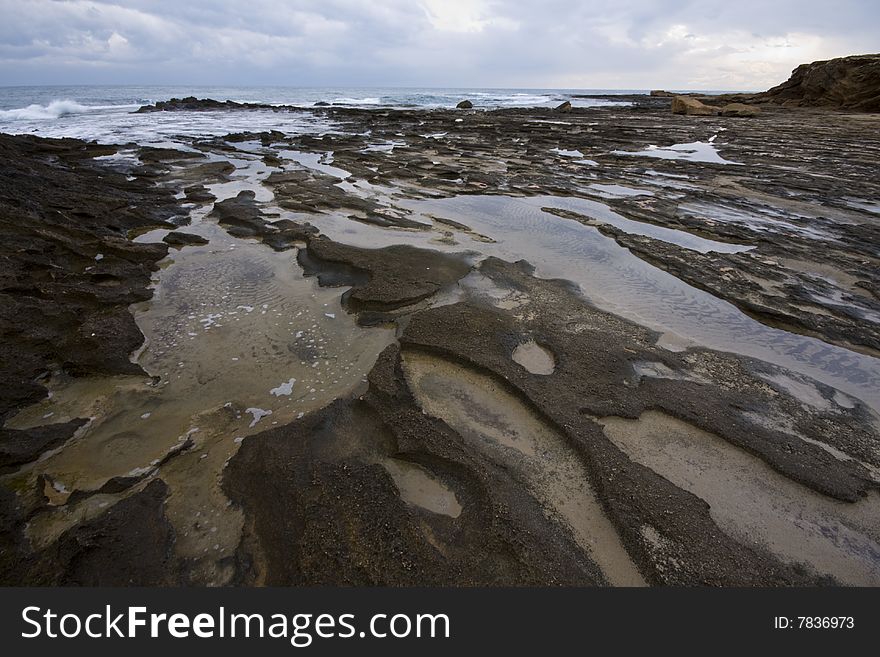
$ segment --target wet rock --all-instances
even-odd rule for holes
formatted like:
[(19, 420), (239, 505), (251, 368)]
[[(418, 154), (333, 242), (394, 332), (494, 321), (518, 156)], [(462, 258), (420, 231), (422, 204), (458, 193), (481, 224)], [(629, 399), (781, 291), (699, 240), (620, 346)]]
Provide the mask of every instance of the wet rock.
[(164, 111), (201, 111), (243, 109), (275, 109), (270, 105), (251, 103), (239, 103), (231, 100), (219, 101), (212, 99), (201, 99), (192, 96), (184, 98), (172, 98), (166, 101), (160, 101), (152, 105), (141, 106), (136, 113), (146, 113)]
[(734, 254), (700, 253), (647, 237), (627, 234), (610, 226), (602, 226), (600, 230), (643, 259), (698, 288), (705, 290), (736, 305), (746, 313), (767, 324), (795, 332), (818, 337), (829, 343), (880, 355), (880, 325), (865, 321), (864, 314), (880, 311), (880, 306), (866, 299), (858, 300), (853, 297), (845, 304), (830, 306), (818, 299), (834, 294), (834, 287), (819, 287), (815, 277), (785, 270), (777, 263), (767, 264), (747, 253)]
[(40, 583), (57, 586), (156, 586), (169, 585), (176, 579), (173, 551), (174, 532), (164, 514), (164, 502), (169, 490), (163, 481), (157, 479), (152, 481), (141, 491), (124, 498), (95, 519), (84, 522), (63, 533), (57, 541), (37, 555), (35, 565), (27, 575), (27, 584)]
[(170, 162), (178, 162), (184, 160), (202, 159), (206, 156), (201, 152), (185, 151), (176, 149), (166, 148), (141, 147), (138, 151), (138, 156), (141, 161), (147, 163)]
[(697, 116), (714, 116), (718, 114), (718, 109), (704, 104), (701, 101), (689, 96), (674, 96), (672, 103), (672, 113), (677, 114)]
[(570, 101), (564, 101), (564, 102), (555, 107), (553, 111), (564, 113), (570, 113), (572, 110), (572, 105)]
[(228, 181), (228, 176), (235, 171), (235, 166), (227, 161), (215, 161), (185, 167), (175, 173), (176, 180), (184, 182), (195, 182), (195, 185), (189, 185), (184, 189), (193, 189), (196, 196), (195, 200), (203, 199), (203, 202), (215, 198), (209, 192), (200, 190), (206, 184)]
[(428, 229), (428, 225), (397, 214), (377, 210), (369, 212), (364, 216), (352, 215), (349, 218), (356, 221), (382, 227), (393, 227), (413, 229)]
[(203, 245), (208, 243), (208, 240), (201, 236), (189, 233), (178, 231), (172, 231), (163, 237), (163, 241), (170, 245), (177, 247), (180, 247), (192, 245)]
[[(633, 324), (596, 311), (577, 309), (566, 303), (567, 311), (555, 320), (548, 309), (572, 293), (569, 287), (542, 285), (509, 264), (490, 257), (480, 268), (506, 287), (529, 290), (530, 296), (542, 299), (530, 315), (521, 307), (519, 313), (536, 318), (519, 327), (504, 312), (488, 312), (465, 303), (420, 312), (412, 318), (401, 339), (404, 346), (411, 342), (436, 350), (441, 346), (452, 353), (498, 373), (515, 385), (518, 380), (529, 390), (545, 389), (532, 401), (546, 400), (546, 410), (564, 425), (574, 421), (571, 409), (566, 407), (565, 394), (577, 395), (580, 401), (569, 400), (584, 413), (595, 416), (638, 417), (646, 407), (661, 408), (758, 455), (782, 473), (822, 493), (852, 502), (876, 487), (866, 470), (856, 463), (840, 461), (827, 452), (805, 441), (791, 441), (791, 436), (746, 422), (738, 408), (739, 403), (752, 409), (781, 400), (767, 393), (760, 378), (743, 371), (732, 359), (728, 368), (737, 375), (725, 394), (712, 393), (713, 385), (719, 385), (720, 370), (715, 370), (716, 384), (665, 378), (651, 379), (649, 385), (636, 388), (611, 384), (611, 380), (630, 369), (630, 357), (642, 353), (635, 360), (662, 361), (675, 370), (686, 367), (669, 359), (677, 358), (652, 346), (655, 342)], [(556, 368), (552, 377), (533, 376), (510, 359), (510, 352), (523, 334), (532, 335), (556, 356)], [(866, 417), (858, 414), (847, 423), (841, 421), (836, 436), (826, 437), (839, 447), (847, 440), (846, 448), (873, 462), (878, 459), (867, 452), (873, 430)], [(794, 399), (784, 412), (809, 432), (814, 416), (804, 411)], [(621, 349), (600, 356), (593, 345), (606, 343), (606, 330), (616, 333)], [(573, 334), (563, 328), (566, 322), (604, 328)], [(479, 327), (472, 331), (452, 330), (453, 325)], [(686, 390), (687, 406), (682, 406), (676, 398)], [(587, 375), (596, 367), (602, 368), (606, 375)], [(512, 346), (506, 345), (503, 336), (509, 336)]]
[(342, 265), (362, 274), (360, 279), (351, 282), (355, 286), (342, 297), (344, 301), (353, 311), (368, 310), (390, 310), (413, 304), (434, 294), (443, 288), (456, 282), (470, 271), (470, 265), (463, 257), (402, 245), (397, 245), (379, 249), (365, 249), (334, 242), (324, 237), (311, 239), (306, 249), (298, 251), (298, 260), (307, 273), (317, 274), (324, 268)]
[(265, 233), (267, 222), (259, 206), (256, 202), (254, 192), (249, 190), (243, 190), (235, 197), (226, 199), (215, 203), (210, 216), (216, 218), (219, 224), (228, 228), (230, 233), (238, 237), (252, 237)]
[(0, 473), (12, 467), (33, 461), (46, 451), (53, 449), (70, 439), (80, 427), (87, 423), (85, 418), (64, 423), (50, 424), (23, 430), (0, 429)]
[(319, 233), (318, 229), (314, 226), (308, 223), (299, 223), (289, 220), (281, 220), (272, 223), (272, 226), (278, 228), (277, 232), (267, 234), (263, 236), (263, 242), (277, 251), (282, 251), (292, 248), (297, 245), (307, 243), (315, 236)]
[(457, 109), (472, 109), (473, 105), (471, 101), (467, 100), (461, 100), (456, 106)]
[(27, 573), (31, 565), (32, 554), (27, 541), (24, 535), (25, 519), (23, 510), (15, 492), (5, 487), (0, 487), (0, 586), (13, 586), (22, 585), (27, 577)]
[[(816, 431), (815, 411), (804, 409), (798, 399), (768, 391), (753, 364), (713, 352), (693, 350), (682, 356), (654, 347), (651, 333), (588, 307), (563, 302), (571, 287), (530, 278), (529, 269), (489, 258), (480, 269), (498, 285), (528, 294), (529, 304), (519, 308), (516, 320), (504, 311), (463, 303), (423, 311), (411, 317), (400, 340), (405, 355), (412, 348), (493, 373), (569, 436), (572, 445), (591, 465), (591, 478), (632, 555), (651, 581), (671, 583), (776, 583), (809, 581), (811, 576), (783, 564), (750, 542), (740, 543), (719, 532), (703, 502), (627, 458), (605, 439), (589, 418), (613, 416), (632, 418), (641, 417), (648, 408), (658, 408), (760, 457), (783, 475), (841, 500), (855, 501), (877, 486), (866, 469), (852, 461), (843, 463), (812, 443), (760, 425), (741, 412), (746, 408), (756, 417), (790, 417), (797, 433)], [(823, 420), (839, 426), (820, 439), (868, 459), (872, 432), (870, 415), (856, 411), (842, 423), (833, 408)], [(536, 375), (520, 367), (509, 355), (523, 334), (533, 335), (556, 355), (557, 367), (551, 376)], [(620, 384), (633, 370), (633, 363), (646, 360), (665, 363), (670, 372), (692, 372), (688, 375), (643, 377), (637, 386)], [(657, 528), (679, 565), (674, 567), (645, 544), (642, 533), (645, 525)], [(713, 383), (698, 380), (705, 366), (713, 372)]]
[(205, 186), (201, 184), (196, 184), (184, 188), (185, 197), (188, 201), (196, 203), (206, 203), (215, 201), (215, 196), (207, 190)]
[[(249, 438), (225, 470), (223, 488), (249, 519), (236, 561), (238, 583), (277, 585), (591, 585), (605, 583), (602, 574), (558, 524), (552, 523), (507, 470), (477, 457), (447, 425), (422, 413), (407, 389), (395, 347), (388, 348), (370, 374), (370, 391), (362, 400), (340, 401), (295, 423)], [(452, 488), (463, 509), (456, 519), (405, 503), (391, 475), (380, 463), (391, 457), (421, 466)], [(272, 512), (281, 504), (286, 513)]]
[(267, 147), (277, 142), (282, 141), (285, 137), (284, 133), (276, 130), (271, 130), (267, 131), (255, 132), (249, 131), (234, 133), (230, 133), (222, 137), (224, 141), (232, 143), (241, 143), (251, 141), (259, 141), (263, 147)]
[(749, 105), (742, 103), (731, 103), (721, 107), (719, 111), (720, 116), (728, 117), (749, 118), (757, 116), (760, 114), (760, 108), (753, 105)]
[(4, 337), (0, 344), (0, 374), (4, 382), (0, 395), (0, 418), (5, 419), (13, 410), (44, 397), (45, 389), (35, 380), (57, 366), (74, 375), (140, 373), (140, 368), (129, 361), (128, 357), (144, 340), (127, 307), (150, 297), (150, 274), (168, 251), (165, 245), (131, 243), (126, 237), (129, 232), (169, 226), (179, 212), (172, 191), (138, 178), (129, 181), (125, 175), (90, 160), (105, 150), (78, 140), (50, 140), (2, 135), (0, 141), (0, 328)]
[(649, 95), (652, 97), (669, 98), (673, 98), (677, 96), (675, 93), (663, 90), (651, 90)]
[[(251, 133), (196, 142), (203, 151), (236, 158), (236, 143), (273, 142), (308, 153), (333, 152), (334, 165), (375, 186), (375, 196), (277, 157), (286, 168), (268, 179), (281, 209), (314, 214), (313, 225), (280, 217), (250, 194), (216, 204), (229, 232), (256, 237), (277, 250), (299, 246), (298, 261), (324, 285), (353, 286), (344, 301), (361, 325), (397, 324), (401, 345), (385, 352), (369, 375), (369, 388), (296, 422), (247, 439), (224, 475), (224, 488), (246, 519), (234, 566), (237, 583), (606, 584), (594, 553), (578, 543), (572, 529), (538, 494), (516, 458), (486, 456), (471, 433), (510, 439), (512, 417), (527, 416), (559, 442), (580, 476), (560, 471), (548, 479), (588, 484), (637, 570), (648, 584), (777, 585), (828, 583), (825, 571), (778, 555), (760, 533), (731, 531), (724, 524), (722, 487), (706, 495), (630, 448), (652, 440), (645, 453), (655, 459), (682, 428), (709, 448), (744, 461), (761, 482), (793, 484), (799, 500), (821, 498), (840, 511), (827, 515), (834, 522), (867, 507), (877, 492), (869, 470), (879, 466), (870, 410), (855, 398), (772, 365), (704, 349), (668, 350), (657, 346), (658, 334), (591, 307), (567, 284), (535, 278), (529, 266), (490, 259), (457, 286), (468, 269), (467, 259), (412, 248), (358, 249), (315, 236), (326, 215), (344, 232), (345, 218), (382, 225), (381, 229), (351, 226), (358, 236), (376, 234), (393, 241), (396, 228), (413, 222), (406, 239), (436, 240), (478, 250), (478, 212), (435, 218), (405, 209), (415, 199), (471, 194), (581, 196), (601, 170), (602, 183), (655, 191), (654, 195), (605, 199), (598, 216), (612, 209), (635, 226), (669, 228), (715, 240), (755, 246), (747, 254), (702, 253), (586, 222), (655, 266), (737, 305), (759, 321), (871, 353), (880, 284), (876, 256), (874, 127), (862, 117), (816, 112), (789, 112), (765, 103), (760, 121), (690, 121), (671, 116), (666, 97), (626, 96), (632, 107), (605, 106), (548, 120), (547, 108), (512, 108), (477, 113), (450, 132), (457, 111), (321, 109), (350, 134), (290, 135)], [(55, 250), (76, 247), (81, 256), (73, 260), (88, 283), (68, 290), (120, 308), (82, 325), (66, 319), (61, 332), (42, 332), (42, 314), (33, 325), (4, 315), (20, 344), (49, 344), (61, 335), (96, 334), (121, 361), (129, 357), (127, 341), (112, 342), (129, 313), (121, 298), (142, 299), (140, 275), (129, 276), (134, 263), (147, 269), (166, 250), (164, 245), (128, 245), (125, 228), (95, 244), (68, 207), (65, 221), (39, 227), (37, 248), (30, 248), (31, 233), (9, 244), (17, 260), (10, 274), (47, 285), (58, 270)], [(35, 555), (23, 537), (24, 522), (47, 509), (45, 485), (15, 492), (0, 488), (0, 581), (95, 582), (91, 564), (131, 539), (121, 517), (63, 542), (73, 560), (59, 559), (55, 547)], [(169, 167), (153, 165), (133, 171), (174, 187), (191, 186), (195, 197), (236, 169), (230, 163), (181, 160)], [(461, 507), (451, 516), (414, 502), (388, 468), (388, 460), (428, 474)], [(429, 406), (436, 389), (420, 387), (411, 369), (418, 359), (446, 377), (451, 407), (476, 421), (460, 423)], [(50, 143), (33, 159), (60, 157), (64, 169), (90, 168), (90, 157), (115, 151), (112, 147)], [(201, 582), (157, 550), (143, 555), (142, 581)], [(70, 493), (68, 504), (100, 495), (138, 496), (155, 471)], [(167, 546), (156, 501), (140, 499), (152, 512), (136, 511), (147, 540)], [(92, 372), (89, 351), (75, 345), (41, 361), (40, 375), (69, 353), (72, 371)], [(473, 393), (472, 378), (511, 402), (488, 420)], [(617, 154), (644, 151), (649, 144), (677, 144), (670, 160)], [(554, 148), (579, 148), (601, 163), (549, 155)], [(737, 166), (691, 159), (712, 148)], [(382, 153), (365, 150), (377, 140), (407, 144)], [(303, 359), (318, 359), (317, 346), (289, 347)], [(585, 216), (560, 210), (551, 222), (583, 221)], [(36, 453), (45, 448), (37, 434), (24, 436)], [(433, 258), (452, 271), (435, 275)], [(505, 220), (518, 221), (516, 202)], [(41, 310), (55, 322), (51, 302)], [(641, 431), (660, 419), (656, 433)], [(112, 212), (126, 212), (127, 197)], [(704, 103), (742, 102), (730, 97)], [(150, 195), (131, 204), (149, 206)], [(629, 444), (618, 433), (633, 430)], [(33, 186), (34, 199), (47, 189)], [(3, 292), (15, 296), (17, 282)]]
[(291, 170), (293, 171), (273, 172), (266, 180), (266, 184), (272, 187), (278, 204), (282, 208), (296, 212), (325, 212), (345, 209), (366, 215), (378, 209), (382, 206), (373, 199), (360, 197), (348, 193), (336, 185), (338, 179), (306, 170)]

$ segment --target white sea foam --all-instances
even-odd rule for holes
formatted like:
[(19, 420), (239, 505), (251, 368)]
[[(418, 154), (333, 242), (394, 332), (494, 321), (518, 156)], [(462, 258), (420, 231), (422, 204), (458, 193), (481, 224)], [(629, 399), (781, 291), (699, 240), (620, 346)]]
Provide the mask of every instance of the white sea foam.
[(584, 154), (578, 150), (573, 150), (554, 148), (550, 151), (562, 156), (567, 157), (572, 157), (583, 158)]
[(36, 120), (51, 120), (74, 114), (81, 114), (117, 108), (121, 109), (137, 107), (139, 105), (85, 105), (72, 100), (54, 100), (46, 105), (32, 104), (22, 108), (6, 110), (0, 110), (0, 118), (9, 119)]
[(245, 412), (253, 416), (253, 421), (249, 424), (249, 428), (252, 428), (264, 417), (272, 415), (272, 411), (253, 407), (250, 408), (247, 408)]
[(358, 98), (342, 97), (341, 98), (337, 98), (332, 101), (333, 104), (348, 105), (380, 105), (381, 99), (377, 97)]
[(650, 157), (664, 159), (684, 160), (705, 163), (711, 163), (729, 165), (740, 165), (741, 163), (731, 161), (724, 158), (719, 154), (715, 141), (716, 135), (705, 142), (700, 141), (673, 145), (666, 147), (661, 147), (654, 145), (650, 145), (642, 151), (624, 151), (616, 150), (611, 152), (616, 155)]
[(270, 394), (277, 396), (290, 396), (292, 393), (293, 387), (296, 382), (296, 378), (290, 378), (288, 381), (281, 384), (277, 387), (270, 390)]
[(520, 106), (525, 105), (535, 105), (547, 103), (553, 101), (555, 97), (548, 95), (537, 95), (521, 93), (515, 93), (508, 95), (499, 95), (494, 98), (499, 104)]

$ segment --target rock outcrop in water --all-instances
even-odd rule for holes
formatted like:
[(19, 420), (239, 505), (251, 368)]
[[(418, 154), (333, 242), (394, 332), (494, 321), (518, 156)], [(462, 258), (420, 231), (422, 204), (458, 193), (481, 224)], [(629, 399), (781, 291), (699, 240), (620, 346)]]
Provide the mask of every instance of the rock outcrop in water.
[(146, 113), (164, 111), (195, 111), (255, 109), (274, 109), (275, 106), (257, 103), (242, 103), (230, 100), (220, 101), (212, 99), (201, 99), (192, 96), (183, 98), (172, 98), (166, 101), (159, 101), (152, 105), (141, 106), (136, 113)]
[(798, 66), (788, 80), (758, 96), (760, 100), (788, 106), (805, 107), (822, 107), (863, 112), (880, 112), (880, 54), (867, 54), (814, 62)]
[(74, 375), (119, 374), (141, 371), (128, 357), (144, 340), (127, 307), (133, 303), (148, 299), (151, 272), (168, 251), (164, 244), (136, 244), (129, 240), (130, 233), (168, 224), (180, 211), (171, 191), (156, 187), (147, 179), (128, 180), (125, 175), (97, 165), (92, 158), (116, 153), (116, 148), (71, 139), (55, 140), (0, 135), (0, 327), (3, 337), (0, 344), (0, 420), (14, 410), (45, 395), (44, 387), (36, 381), (58, 369)]
[[(315, 273), (323, 280), (321, 270), (332, 270), (327, 280), (332, 280), (336, 284), (349, 284), (354, 286), (342, 296), (353, 311), (387, 311), (414, 304), (455, 283), (470, 271), (470, 266), (464, 258), (444, 254), (436, 251), (415, 248), (407, 245), (396, 245), (380, 249), (365, 249), (337, 243), (321, 236), (311, 239), (306, 249), (301, 249), (298, 254), (299, 261), (307, 274)], [(333, 272), (334, 267), (344, 267), (349, 276)]]

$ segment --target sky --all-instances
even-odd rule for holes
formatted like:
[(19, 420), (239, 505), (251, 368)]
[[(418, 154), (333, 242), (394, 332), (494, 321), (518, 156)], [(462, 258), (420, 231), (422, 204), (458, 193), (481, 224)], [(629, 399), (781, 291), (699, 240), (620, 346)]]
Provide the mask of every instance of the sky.
[(273, 85), (308, 87), (361, 86), (386, 87), (522, 87), (526, 88), (763, 90), (784, 80), (799, 63), (858, 53), (880, 52), (880, 0), (183, 0), (0, 0), (0, 85), (96, 84)]

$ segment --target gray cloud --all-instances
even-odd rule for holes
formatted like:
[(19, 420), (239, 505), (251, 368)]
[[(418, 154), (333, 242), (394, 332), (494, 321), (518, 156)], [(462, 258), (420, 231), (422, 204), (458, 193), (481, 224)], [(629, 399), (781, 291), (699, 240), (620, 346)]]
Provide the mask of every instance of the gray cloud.
[(880, 51), (880, 5), (873, 0), (803, 1), (703, 0), (519, 0), (247, 0), (0, 0), (0, 84), (107, 83), (136, 84), (270, 84), (304, 86), (495, 86), (617, 88), (655, 87), (720, 89), (763, 88), (784, 79), (797, 63), (858, 52)]

